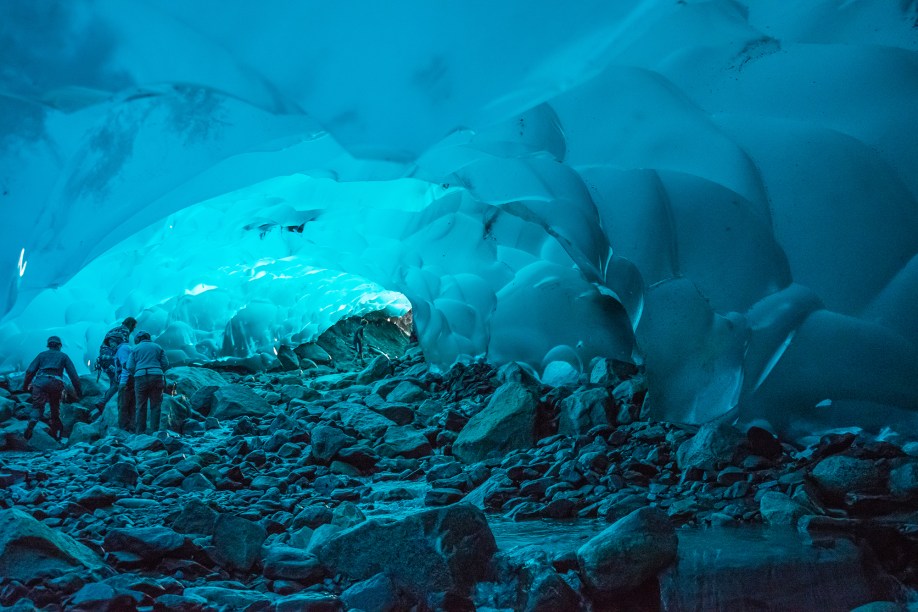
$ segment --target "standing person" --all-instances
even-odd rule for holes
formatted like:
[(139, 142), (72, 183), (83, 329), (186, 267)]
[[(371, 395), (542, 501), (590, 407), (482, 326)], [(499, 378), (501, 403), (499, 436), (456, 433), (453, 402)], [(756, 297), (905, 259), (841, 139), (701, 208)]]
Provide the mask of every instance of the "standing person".
[(353, 343), (354, 348), (357, 354), (357, 358), (363, 363), (363, 349), (365, 341), (365, 330), (368, 324), (367, 319), (361, 319), (360, 324), (356, 331), (354, 332)]
[(168, 362), (162, 347), (152, 341), (150, 333), (139, 330), (135, 336), (135, 348), (128, 358), (127, 365), (128, 374), (134, 378), (135, 404), (135, 433), (142, 434), (148, 432), (147, 413), (147, 404), (149, 400), (149, 410), (150, 422), (149, 431), (154, 432), (160, 429), (160, 412), (163, 392), (165, 384), (164, 374), (168, 367)]
[(63, 341), (57, 336), (50, 336), (47, 341), (47, 350), (39, 353), (26, 370), (23, 386), (24, 390), (32, 392), (31, 400), (33, 411), (24, 436), (27, 440), (31, 438), (35, 426), (43, 417), (45, 404), (50, 404), (50, 428), (52, 437), (60, 442), (63, 432), (63, 425), (60, 418), (60, 404), (64, 386), (63, 374), (65, 370), (79, 399), (82, 394), (79, 378), (73, 363), (69, 357), (61, 351)]
[(118, 386), (117, 406), (118, 410), (118, 428), (132, 433), (135, 429), (135, 401), (134, 380), (127, 368), (127, 364), (132, 353), (132, 348), (129, 342), (125, 341), (118, 348), (115, 353), (114, 362)]
[(105, 406), (119, 389), (118, 378), (114, 363), (115, 354), (119, 346), (128, 341), (137, 324), (136, 318), (126, 317), (120, 326), (115, 327), (107, 332), (100, 347), (98, 356), (95, 365), (98, 380), (103, 371), (109, 380), (109, 386), (102, 398), (95, 406), (99, 413), (103, 412)]

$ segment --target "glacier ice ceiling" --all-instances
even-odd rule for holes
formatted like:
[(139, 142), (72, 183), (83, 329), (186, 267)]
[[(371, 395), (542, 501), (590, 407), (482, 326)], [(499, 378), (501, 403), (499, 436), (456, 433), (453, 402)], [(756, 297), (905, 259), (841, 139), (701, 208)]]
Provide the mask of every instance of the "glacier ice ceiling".
[(380, 309), (400, 314), (412, 307), (427, 360), (445, 366), (461, 358), (526, 361), (539, 371), (583, 371), (596, 355), (644, 362), (654, 416), (697, 423), (725, 415), (782, 429), (850, 425), (914, 429), (918, 401), (918, 4), (913, 0), (808, 0), (791, 8), (772, 0), (386, 3), (267, 2), (103, 0), (66, 2), (11, 0), (0, 7), (0, 369), (17, 370), (56, 332), (72, 356), (91, 361), (103, 332), (117, 319), (134, 314), (178, 360), (268, 354), (280, 344), (310, 341), (341, 317)]

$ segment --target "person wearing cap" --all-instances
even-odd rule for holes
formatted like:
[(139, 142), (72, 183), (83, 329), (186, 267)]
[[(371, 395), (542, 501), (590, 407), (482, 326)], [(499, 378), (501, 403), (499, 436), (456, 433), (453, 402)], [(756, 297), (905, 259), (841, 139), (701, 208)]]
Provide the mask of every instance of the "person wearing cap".
[(368, 324), (367, 319), (361, 319), (359, 326), (354, 333), (352, 341), (358, 359), (362, 364), (363, 360), (363, 351), (365, 340), (365, 331)]
[[(169, 366), (164, 349), (152, 341), (150, 333), (145, 331), (137, 331), (135, 335), (135, 347), (128, 359), (126, 369), (129, 376), (133, 377), (135, 398), (135, 422), (134, 433), (141, 434), (158, 431), (160, 427), (160, 412), (165, 382), (164, 375)], [(147, 414), (147, 405), (149, 401), (149, 427), (148, 429)]]
[(103, 371), (109, 380), (109, 386), (102, 399), (94, 405), (101, 415), (105, 406), (119, 389), (119, 375), (115, 362), (115, 354), (122, 345), (129, 342), (130, 335), (136, 327), (138, 321), (133, 317), (126, 317), (120, 325), (113, 328), (106, 333), (99, 351), (99, 356), (96, 361), (95, 367), (98, 372), (97, 380)]
[(50, 431), (55, 440), (60, 441), (63, 433), (63, 425), (60, 418), (60, 405), (64, 387), (63, 373), (66, 371), (78, 399), (82, 396), (80, 381), (72, 360), (61, 350), (63, 341), (57, 336), (50, 336), (47, 341), (47, 350), (39, 353), (26, 370), (23, 386), (23, 390), (31, 390), (32, 415), (24, 435), (26, 439), (30, 439), (36, 425), (43, 417), (45, 404), (50, 404)]

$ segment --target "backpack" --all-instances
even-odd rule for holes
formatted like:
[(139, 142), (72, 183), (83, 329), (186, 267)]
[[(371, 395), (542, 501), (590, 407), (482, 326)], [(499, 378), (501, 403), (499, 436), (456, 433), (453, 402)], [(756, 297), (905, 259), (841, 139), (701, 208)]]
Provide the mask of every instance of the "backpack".
[(124, 333), (128, 330), (122, 326), (109, 331), (104, 338), (99, 350), (99, 354), (95, 364), (95, 369), (100, 373), (103, 371), (110, 371), (114, 374), (114, 368), (115, 354), (120, 344), (128, 341), (128, 336)]

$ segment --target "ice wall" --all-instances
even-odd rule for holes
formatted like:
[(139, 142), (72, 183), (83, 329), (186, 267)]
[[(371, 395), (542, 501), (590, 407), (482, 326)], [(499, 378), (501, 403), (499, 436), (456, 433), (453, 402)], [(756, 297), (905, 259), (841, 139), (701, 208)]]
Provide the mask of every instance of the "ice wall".
[(90, 357), (102, 329), (121, 316), (137, 313), (171, 350), (190, 356), (265, 353), (276, 343), (306, 340), (339, 317), (381, 306), (405, 308), (395, 291), (411, 300), (427, 358), (439, 365), (474, 356), (583, 370), (595, 355), (640, 359), (647, 365), (652, 411), (662, 418), (698, 422), (725, 415), (789, 430), (852, 424), (911, 429), (918, 399), (918, 318), (913, 307), (918, 281), (918, 123), (913, 119), (918, 90), (918, 5), (914, 2), (815, 0), (793, 8), (766, 1), (488, 2), (330, 5), (318, 2), (174, 2), (132, 0), (57, 3), (14, 1), (0, 5), (0, 262), (0, 368), (27, 360), (50, 330), (63, 334), (66, 348)]

